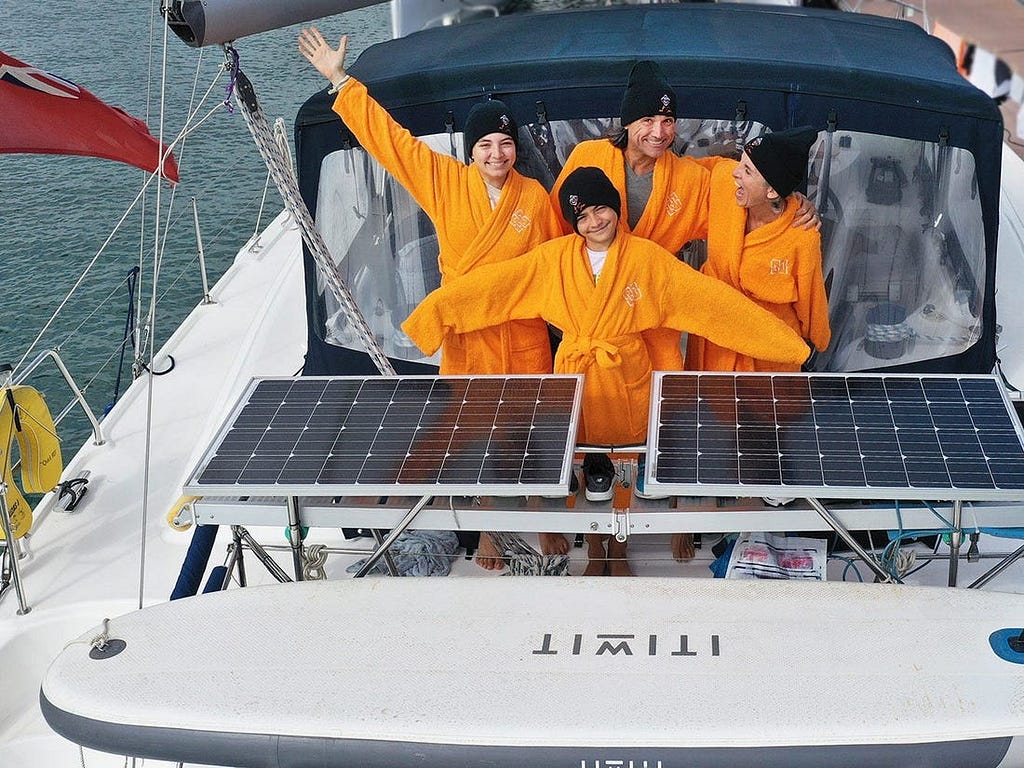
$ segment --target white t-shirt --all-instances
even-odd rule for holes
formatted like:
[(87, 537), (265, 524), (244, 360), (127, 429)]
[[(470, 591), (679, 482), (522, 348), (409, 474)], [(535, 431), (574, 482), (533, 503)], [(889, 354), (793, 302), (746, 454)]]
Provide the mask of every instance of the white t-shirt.
[(502, 190), (491, 185), (485, 181), (485, 188), (487, 192), (491, 209), (494, 210), (500, 197)]
[(594, 278), (596, 283), (603, 268), (607, 255), (607, 251), (596, 251), (592, 250), (588, 247), (586, 250), (590, 261)]

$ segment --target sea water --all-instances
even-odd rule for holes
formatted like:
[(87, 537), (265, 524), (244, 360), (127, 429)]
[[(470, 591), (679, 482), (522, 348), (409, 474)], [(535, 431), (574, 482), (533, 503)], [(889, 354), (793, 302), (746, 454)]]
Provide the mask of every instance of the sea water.
[[(169, 33), (164, 64), (164, 30), (157, 12), (160, 3), (131, 0), (85, 3), (68, 0), (3, 0), (0, 4), (0, 51), (70, 81), (147, 122), (154, 136), (161, 130), (161, 80), (165, 80), (163, 135), (166, 143), (179, 132), (188, 110), (216, 82), (199, 114), (216, 113), (176, 151), (182, 180), (172, 196), (166, 184), (161, 193), (161, 230), (169, 228), (157, 286), (158, 306), (154, 335), (159, 346), (203, 296), (191, 202), (196, 198), (210, 285), (226, 270), (238, 249), (281, 210), (282, 202), (271, 182), (261, 216), (267, 173), (240, 114), (217, 106), (225, 99), (224, 53), (216, 46), (197, 52)], [(93, 158), (0, 153), (0, 363), (17, 364), (90, 263), (142, 185), (146, 173), (127, 165)], [(135, 294), (142, 294), (146, 314), (152, 290), (155, 192), (147, 194), (145, 211), (131, 214), (28, 357), (27, 364), (39, 351), (56, 348), (98, 414), (113, 401), (130, 301), (126, 276), (138, 265), (143, 275)], [(296, 50), (298, 25), (237, 40), (241, 68), (254, 83), (269, 122), (282, 116), (291, 139), (298, 107), (325, 82)], [(348, 32), (350, 63), (362, 48), (391, 36), (387, 4), (342, 14), (315, 22), (332, 43)], [(71, 397), (52, 364), (46, 363), (27, 382), (48, 393), (51, 410), (60, 410)], [(67, 457), (89, 435), (87, 422), (75, 412), (59, 428)], [(130, 347), (120, 368), (122, 393), (131, 377)]]

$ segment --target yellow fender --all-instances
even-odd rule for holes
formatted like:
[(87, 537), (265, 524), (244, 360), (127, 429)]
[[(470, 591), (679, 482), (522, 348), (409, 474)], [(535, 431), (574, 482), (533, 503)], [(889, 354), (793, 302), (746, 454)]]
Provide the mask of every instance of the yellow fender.
[[(21, 538), (32, 526), (32, 509), (13, 480), (13, 468), (12, 445), (17, 438), (21, 462), (21, 487), (25, 493), (45, 493), (51, 491), (58, 483), (63, 470), (60, 446), (53, 420), (41, 394), (33, 387), (20, 385), (0, 389), (0, 463), (3, 480), (7, 487), (6, 499), (15, 538)], [(0, 529), (0, 539), (5, 537)]]

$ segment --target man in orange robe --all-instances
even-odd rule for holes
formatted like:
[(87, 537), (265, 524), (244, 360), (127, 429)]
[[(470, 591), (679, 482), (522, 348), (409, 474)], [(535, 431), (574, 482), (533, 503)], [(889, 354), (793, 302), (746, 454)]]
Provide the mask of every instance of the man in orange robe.
[[(563, 332), (554, 367), (557, 373), (585, 373), (579, 441), (619, 446), (646, 440), (650, 393), (651, 361), (641, 333), (661, 326), (695, 333), (750, 354), (794, 365), (806, 359), (809, 349), (785, 323), (719, 281), (700, 274), (652, 242), (618, 229), (620, 198), (611, 181), (597, 168), (583, 167), (566, 177), (558, 194), (563, 213), (578, 233), (548, 241), (517, 259), (483, 267), (434, 291), (412, 312), (402, 328), (425, 353), (433, 353), (451, 333), (464, 333), (499, 321), (542, 318)], [(608, 559), (618, 564), (613, 572), (628, 573), (624, 544), (609, 542)]]

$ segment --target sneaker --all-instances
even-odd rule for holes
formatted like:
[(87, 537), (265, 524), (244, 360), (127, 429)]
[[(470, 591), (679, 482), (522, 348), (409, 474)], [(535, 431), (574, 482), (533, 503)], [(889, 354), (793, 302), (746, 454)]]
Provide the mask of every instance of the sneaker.
[(583, 470), (585, 485), (585, 496), (588, 501), (607, 501), (613, 498), (613, 489), (615, 477), (615, 469), (609, 457), (604, 454), (595, 454), (589, 453), (584, 456)]
[(645, 491), (644, 475), (645, 473), (645, 459), (642, 455), (638, 460), (637, 468), (637, 472), (634, 485), (634, 495), (639, 498), (652, 500), (665, 499), (671, 497), (667, 494), (659, 493), (653, 491), (649, 493)]
[(579, 492), (579, 483), (575, 469), (573, 469), (570, 476), (569, 490), (567, 495), (560, 494), (556, 495), (544, 495), (541, 497), (548, 499), (559, 499), (574, 496)]

